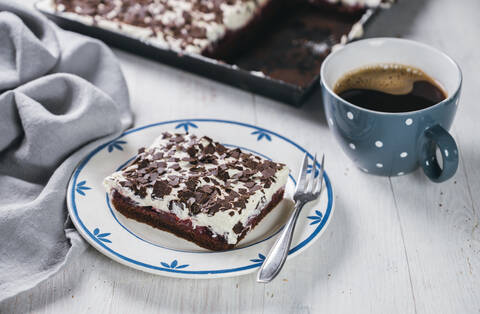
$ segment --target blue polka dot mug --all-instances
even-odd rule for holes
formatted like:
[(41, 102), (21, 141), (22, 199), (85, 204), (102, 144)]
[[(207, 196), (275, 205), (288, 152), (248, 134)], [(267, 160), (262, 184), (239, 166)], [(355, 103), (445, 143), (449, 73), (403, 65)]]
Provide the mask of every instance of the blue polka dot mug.
[[(402, 175), (421, 167), (428, 178), (435, 182), (441, 182), (453, 177), (458, 167), (458, 150), (455, 141), (448, 131), (452, 124), (458, 105), (462, 81), (461, 71), (458, 65), (448, 56), (442, 52), (424, 44), (409, 40), (393, 38), (374, 38), (353, 42), (330, 54), (323, 63), (321, 69), (321, 83), (324, 107), (329, 127), (345, 152), (361, 170), (375, 175), (390, 176)], [(421, 69), (440, 84), (448, 94), (446, 99), (430, 107), (420, 110), (400, 113), (378, 112), (359, 107), (342, 99), (333, 92), (334, 85), (345, 73), (364, 66), (385, 63), (396, 63)]]

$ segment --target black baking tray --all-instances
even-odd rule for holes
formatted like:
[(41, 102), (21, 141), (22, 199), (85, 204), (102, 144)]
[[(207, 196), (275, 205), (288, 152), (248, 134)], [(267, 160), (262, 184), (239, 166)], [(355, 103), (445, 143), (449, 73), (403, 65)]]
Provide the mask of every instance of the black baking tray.
[(343, 13), (306, 4), (295, 6), (295, 12), (281, 15), (272, 23), (261, 39), (249, 44), (250, 48), (229, 60), (223, 61), (192, 54), (183, 54), (167, 49), (163, 49), (144, 41), (125, 34), (86, 24), (63, 16), (59, 13), (47, 11), (40, 7), (39, 3), (51, 0), (40, 0), (35, 5), (36, 9), (48, 17), (62, 28), (98, 38), (108, 44), (133, 53), (197, 74), (255, 93), (299, 107), (319, 84), (319, 70), (321, 63), (330, 51), (333, 45), (354, 39), (350, 31), (355, 24), (365, 25), (377, 11), (372, 9)]

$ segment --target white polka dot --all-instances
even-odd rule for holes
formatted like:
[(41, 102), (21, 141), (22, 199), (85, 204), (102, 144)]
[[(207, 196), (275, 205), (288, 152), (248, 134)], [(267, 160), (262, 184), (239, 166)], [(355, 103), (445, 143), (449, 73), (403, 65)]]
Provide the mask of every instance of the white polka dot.
[(457, 98), (455, 102), (455, 105), (458, 105), (459, 103), (459, 98)]
[(375, 144), (375, 146), (379, 148), (383, 147), (383, 142), (379, 141), (376, 141)]
[(445, 149), (444, 152), (446, 157), (450, 156), (449, 155), (449, 153), (447, 149)]
[(404, 172), (398, 172), (397, 175), (400, 176), (404, 175)]
[(408, 156), (408, 153), (406, 152), (402, 152), (400, 155), (401, 158), (404, 158)]
[(376, 167), (381, 168), (383, 168), (383, 164), (382, 163), (378, 163), (377, 162)]
[(351, 143), (350, 142), (349, 147), (353, 150), (357, 149), (356, 148), (355, 144)]
[(367, 173), (370, 172), (365, 168), (360, 168), (361, 170)]
[(334, 124), (332, 119), (330, 117), (328, 120), (330, 125), (333, 125)]
[(430, 164), (428, 160), (424, 163), (428, 166), (430, 165)]
[(347, 115), (348, 119), (353, 120), (354, 116), (352, 112), (348, 111), (350, 112), (347, 112)]
[(408, 126), (410, 126), (413, 122), (414, 121), (410, 118), (409, 118), (405, 120), (405, 124)]

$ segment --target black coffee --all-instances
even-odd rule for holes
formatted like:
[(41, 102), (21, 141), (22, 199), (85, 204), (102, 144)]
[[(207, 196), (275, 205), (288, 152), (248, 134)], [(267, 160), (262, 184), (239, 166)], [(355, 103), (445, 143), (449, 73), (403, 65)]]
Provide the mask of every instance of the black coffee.
[(445, 99), (447, 94), (437, 82), (421, 70), (413, 67), (395, 64), (379, 64), (361, 68), (348, 73), (338, 80), (334, 88), (334, 92), (342, 98), (351, 103), (360, 107), (372, 110), (384, 112), (404, 112), (420, 110), (432, 106)]

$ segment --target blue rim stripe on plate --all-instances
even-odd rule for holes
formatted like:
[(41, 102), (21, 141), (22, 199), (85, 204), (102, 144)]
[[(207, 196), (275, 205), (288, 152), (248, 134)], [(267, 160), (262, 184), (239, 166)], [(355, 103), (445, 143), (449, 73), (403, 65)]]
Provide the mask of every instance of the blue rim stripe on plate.
[[(106, 143), (99, 146), (87, 155), (81, 162), (74, 173), (70, 195), (74, 214), (78, 222), (86, 234), (96, 243), (110, 253), (123, 260), (133, 264), (147, 268), (161, 271), (178, 273), (183, 274), (215, 274), (228, 273), (246, 270), (261, 266), (262, 262), (256, 263), (241, 267), (217, 270), (193, 271), (173, 269), (161, 267), (144, 263), (134, 260), (119, 253), (110, 248), (97, 238), (88, 230), (79, 217), (75, 201), (75, 188), (77, 183), (77, 179), (81, 171), (93, 156), (110, 144), (127, 135), (133, 133), (152, 127), (168, 124), (193, 121), (198, 122), (212, 122), (238, 125), (269, 133), (291, 144), (301, 151), (307, 154), (309, 158), (313, 160), (313, 156), (306, 150), (298, 144), (287, 138), (275, 132), (242, 122), (214, 119), (180, 119), (161, 122), (147, 125), (126, 131), (116, 138)], [(326, 184), (328, 200), (327, 208), (324, 215), (324, 219), (306, 239), (290, 250), (288, 254), (291, 255), (306, 245), (321, 231), (328, 220), (332, 209), (333, 201), (333, 193), (330, 181), (326, 172), (324, 172), (324, 179)], [(316, 165), (320, 167), (318, 160)]]

